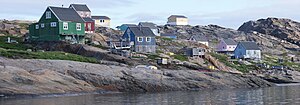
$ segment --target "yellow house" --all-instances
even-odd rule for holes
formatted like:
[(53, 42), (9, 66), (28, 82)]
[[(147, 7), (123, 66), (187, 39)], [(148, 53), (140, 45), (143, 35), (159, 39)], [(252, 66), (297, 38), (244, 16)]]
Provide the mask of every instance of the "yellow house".
[(111, 19), (109, 17), (105, 16), (92, 16), (93, 21), (94, 20), (96, 28), (97, 27), (110, 27), (110, 23)]
[(168, 20), (167, 24), (170, 25), (188, 25), (188, 18), (182, 15), (171, 15), (168, 19)]

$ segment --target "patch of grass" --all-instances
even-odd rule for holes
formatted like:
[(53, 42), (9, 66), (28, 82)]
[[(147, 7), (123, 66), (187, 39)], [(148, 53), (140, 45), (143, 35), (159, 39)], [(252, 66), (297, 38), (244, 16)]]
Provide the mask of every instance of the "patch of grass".
[(18, 50), (0, 49), (0, 55), (9, 58), (14, 58), (31, 59), (43, 59), (60, 60), (66, 60), (82, 62), (94, 63), (98, 63), (98, 62), (96, 58), (84, 57), (79, 55), (73, 54), (62, 52), (30, 52)]
[(182, 61), (188, 61), (188, 59), (185, 55), (177, 54), (178, 55), (173, 55), (174, 59), (176, 59)]
[(161, 37), (162, 40), (167, 41), (172, 41), (174, 39), (171, 38)]
[(156, 60), (154, 59), (160, 58), (160, 56), (156, 54), (150, 54), (146, 56), (150, 59)]
[[(0, 36), (0, 48), (9, 49), (24, 50), (29, 49), (29, 47), (23, 44), (22, 43), (22, 39), (18, 37), (12, 36)], [(11, 40), (15, 40), (19, 43), (8, 43), (6, 42), (8, 37), (12, 38), (11, 39)]]
[(242, 72), (245, 73), (249, 72), (251, 70), (255, 70), (256, 68), (256, 66), (255, 65), (251, 65), (239, 64), (237, 61), (231, 62), (228, 61), (228, 57), (227, 56), (222, 54), (210, 53), (210, 54), (221, 62), (225, 64), (225, 65), (230, 67), (233, 68), (237, 69), (237, 70)]

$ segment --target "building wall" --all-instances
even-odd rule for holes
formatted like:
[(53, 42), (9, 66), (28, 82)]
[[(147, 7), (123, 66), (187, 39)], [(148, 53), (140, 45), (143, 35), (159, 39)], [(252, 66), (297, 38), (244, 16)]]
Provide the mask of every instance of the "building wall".
[(240, 58), (244, 58), (245, 54), (246, 56), (246, 51), (244, 47), (243, 47), (239, 44), (235, 50), (234, 49), (234, 54), (235, 58), (240, 59)]
[(100, 22), (101, 19), (99, 19), (95, 19), (95, 26), (98, 27), (110, 27), (110, 24), (111, 20), (107, 19), (102, 19), (103, 20), (104, 20), (104, 22)]
[(91, 18), (91, 12), (83, 11), (77, 11), (78, 14), (82, 17), (87, 17)]
[(188, 25), (188, 19), (186, 18), (182, 18), (170, 17), (169, 19), (168, 17), (168, 21), (167, 24), (172, 25)]
[(136, 45), (134, 50), (136, 51), (134, 52), (145, 53), (155, 53), (156, 51), (156, 45)]
[(63, 27), (63, 22), (59, 22), (59, 34), (64, 35), (79, 35), (84, 36), (85, 34), (85, 30), (84, 23), (80, 23), (81, 25), (81, 30), (77, 30), (76, 28), (76, 24), (78, 23), (74, 22), (68, 22), (68, 30), (64, 30)]
[[(93, 22), (86, 22), (84, 23), (85, 27), (85, 33), (94, 33), (95, 29), (95, 23)], [(89, 23), (91, 26), (89, 28)]]
[(209, 42), (205, 41), (199, 41), (197, 42), (205, 45), (208, 47), (209, 46)]
[(222, 52), (233, 52), (237, 46), (238, 45), (228, 45), (222, 40), (217, 46), (217, 51)]
[(245, 54), (244, 58), (257, 59), (261, 59), (261, 51), (259, 50), (247, 50), (246, 52), (246, 56)]

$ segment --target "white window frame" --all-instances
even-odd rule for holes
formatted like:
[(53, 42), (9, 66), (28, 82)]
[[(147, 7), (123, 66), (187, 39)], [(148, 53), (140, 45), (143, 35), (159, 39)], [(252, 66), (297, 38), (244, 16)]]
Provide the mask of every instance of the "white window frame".
[[(143, 37), (137, 37), (137, 41), (139, 42), (143, 42)], [(140, 39), (141, 39), (141, 40), (140, 41)]]
[(39, 25), (38, 24), (34, 27), (37, 29), (39, 29)]
[(76, 23), (76, 30), (80, 31), (81, 29), (81, 23)]
[(56, 27), (56, 25), (57, 27), (56, 22), (51, 22), (50, 25), (52, 27)]
[(43, 23), (41, 23), (41, 28), (44, 28), (45, 26), (45, 24)]
[(151, 37), (146, 37), (146, 42), (151, 42)]
[(51, 17), (51, 12), (50, 11), (46, 11), (46, 19), (50, 19)]
[(63, 22), (63, 30), (68, 30), (68, 22)]

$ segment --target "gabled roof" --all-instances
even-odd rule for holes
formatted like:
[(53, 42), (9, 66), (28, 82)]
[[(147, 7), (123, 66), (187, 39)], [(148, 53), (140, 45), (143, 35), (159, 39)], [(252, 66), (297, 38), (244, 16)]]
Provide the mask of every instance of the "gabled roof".
[(75, 10), (76, 11), (86, 11), (91, 12), (89, 8), (88, 8), (86, 4), (72, 4), (68, 7), (71, 8), (72, 6)]
[(260, 50), (258, 45), (254, 42), (250, 42), (246, 41), (244, 42), (239, 42), (239, 44), (243, 46), (246, 50)]
[(141, 22), (140, 21), (139, 26), (145, 27), (149, 27), (151, 29), (157, 29), (157, 25), (151, 22)]
[(92, 19), (106, 19), (110, 20), (110, 18), (106, 16), (92, 16)]
[(135, 36), (144, 36), (155, 37), (155, 35), (151, 30), (149, 27), (129, 27), (127, 28), (133, 32)]
[(86, 22), (92, 22), (95, 21), (91, 18), (84, 18), (82, 19)]
[(54, 7), (48, 7), (59, 20), (64, 21), (80, 22), (83, 23), (81, 22), (85, 22), (84, 21), (75, 10), (70, 8)]
[(224, 42), (228, 45), (237, 45), (237, 44), (233, 39), (229, 38), (230, 39), (223, 39)]
[(179, 18), (188, 18), (186, 16), (180, 15), (172, 15), (168, 18), (174, 17)]
[(192, 35), (189, 39), (189, 40), (193, 39), (197, 41), (208, 41), (207, 37), (206, 37), (202, 35)]
[(121, 26), (134, 27), (139, 27), (135, 24), (122, 24)]

